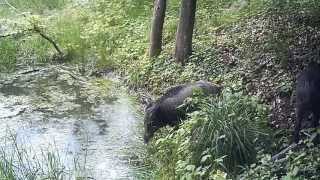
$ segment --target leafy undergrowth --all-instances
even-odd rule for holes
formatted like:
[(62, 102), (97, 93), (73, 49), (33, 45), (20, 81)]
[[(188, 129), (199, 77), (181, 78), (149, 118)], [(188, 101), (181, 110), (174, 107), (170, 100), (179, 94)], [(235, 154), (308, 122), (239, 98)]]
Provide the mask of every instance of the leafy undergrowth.
[(271, 158), (271, 154), (259, 154), (258, 157), (259, 161), (251, 165), (245, 172), (240, 175), (240, 179), (259, 179), (263, 180), (276, 179), (286, 179), (290, 180), (299, 179), (320, 179), (320, 155), (319, 157), (320, 150), (317, 144), (315, 144), (309, 139), (303, 141), (303, 145), (298, 150), (294, 151), (290, 151), (286, 153), (282, 159), (274, 161)]
[(266, 124), (267, 120), (266, 117), (268, 111), (266, 107), (258, 102), (256, 98), (246, 96), (240, 93), (233, 94), (225, 90), (220, 97), (204, 98), (200, 96), (193, 97), (191, 106), (197, 106), (199, 110), (190, 114), (188, 120), (183, 123), (177, 131), (171, 131), (166, 135), (160, 133), (149, 148), (157, 162), (158, 168), (157, 178), (161, 179), (214, 179), (218, 176), (225, 177), (235, 177), (239, 171), (247, 165), (255, 161), (257, 152), (263, 148), (270, 145), (269, 134)]
[[(133, 87), (138, 88), (145, 88), (157, 95), (165, 89), (173, 85), (197, 80), (204, 79), (229, 87), (246, 92), (247, 94), (257, 96), (267, 104), (272, 106), (270, 123), (276, 127), (288, 128), (288, 125), (292, 124), (293, 119), (292, 94), (296, 75), (309, 61), (319, 59), (317, 44), (319, 40), (319, 20), (320, 16), (315, 13), (317, 5), (313, 8), (312, 3), (304, 3), (297, 5), (289, 5), (282, 7), (266, 7), (262, 10), (248, 18), (245, 16), (240, 22), (224, 25), (223, 27), (204, 35), (208, 36), (212, 34), (212, 38), (205, 40), (201, 39), (203, 35), (196, 34), (195, 39), (194, 53), (187, 61), (185, 66), (181, 66), (175, 63), (171, 55), (171, 51), (164, 51), (161, 56), (150, 61), (146, 58), (134, 62), (130, 59), (123, 59), (129, 63), (123, 71), (127, 78), (127, 83)], [(197, 28), (204, 28), (211, 29), (213, 28), (199, 23)], [(172, 50), (172, 44), (167, 44), (165, 48)]]

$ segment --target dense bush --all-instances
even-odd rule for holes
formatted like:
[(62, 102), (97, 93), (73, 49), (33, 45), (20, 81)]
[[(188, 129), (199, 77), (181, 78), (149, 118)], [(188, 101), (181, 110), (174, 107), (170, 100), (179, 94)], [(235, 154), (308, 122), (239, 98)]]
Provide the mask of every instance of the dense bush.
[(154, 143), (154, 149), (150, 149), (154, 154), (154, 158), (158, 160), (157, 164), (159, 177), (166, 178), (188, 179), (203, 178), (209, 178), (213, 179), (214, 176), (227, 176), (232, 177), (242, 168), (256, 161), (256, 152), (268, 141), (268, 135), (266, 129), (267, 107), (261, 105), (256, 98), (246, 96), (239, 93), (233, 94), (224, 90), (222, 97), (216, 98), (209, 98), (204, 100), (196, 97), (192, 99), (192, 106), (197, 106), (200, 110), (191, 113), (188, 119), (180, 126), (179, 130), (170, 132), (169, 134), (158, 139)]
[(263, 154), (263, 153), (259, 155), (259, 162), (251, 165), (249, 169), (239, 176), (240, 179), (259, 179), (263, 180), (276, 179), (284, 179), (288, 180), (301, 179), (320, 179), (320, 151), (319, 147), (312, 142), (312, 138), (310, 139), (306, 139), (303, 144), (298, 150), (290, 151), (285, 154), (284, 158), (274, 161), (271, 160), (271, 154)]

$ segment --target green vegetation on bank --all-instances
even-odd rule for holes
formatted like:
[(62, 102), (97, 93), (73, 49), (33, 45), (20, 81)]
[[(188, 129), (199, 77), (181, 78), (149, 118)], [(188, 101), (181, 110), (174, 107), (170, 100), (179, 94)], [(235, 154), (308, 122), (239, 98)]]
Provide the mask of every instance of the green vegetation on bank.
[[(199, 1), (196, 14), (196, 21), (193, 44), (194, 52), (183, 67), (175, 63), (172, 57), (178, 20), (179, 0), (169, 1), (166, 15), (164, 31), (164, 50), (159, 57), (152, 59), (147, 58), (150, 25), (153, 3), (146, 0), (139, 1), (111, 0), (107, 2), (102, 0), (74, 5), (67, 4), (62, 8), (62, 1), (53, 2), (42, 1), (38, 6), (23, 5), (23, 1), (16, 0), (11, 4), (19, 7), (19, 11), (26, 9), (34, 9), (35, 15), (25, 17), (17, 16), (21, 21), (19, 28), (27, 27), (34, 22), (38, 25), (57, 42), (68, 55), (69, 63), (76, 65), (85, 72), (112, 69), (123, 76), (127, 85), (135, 89), (143, 89), (151, 92), (158, 97), (166, 88), (173, 85), (201, 79), (221, 84), (235, 93), (224, 92), (220, 98), (199, 101), (200, 110), (191, 114), (186, 122), (181, 125), (178, 131), (163, 129), (154, 140), (149, 148), (152, 160), (147, 160), (154, 168), (156, 179), (191, 178), (204, 178), (219, 179), (239, 177), (245, 179), (277, 179), (283, 177), (290, 179), (302, 178), (318, 179), (319, 170), (319, 148), (309, 142), (307, 147), (288, 152), (282, 161), (271, 161), (270, 157), (290, 144), (290, 128), (294, 118), (291, 96), (296, 75), (303, 65), (319, 56), (318, 52), (320, 4), (317, 0), (297, 0), (285, 1), (263, 0), (207, 0)], [(0, 71), (14, 70), (17, 64), (27, 64), (53, 61), (54, 48), (36, 34), (26, 36), (20, 35), (0, 40)], [(58, 8), (51, 15), (42, 15), (38, 8), (45, 9)], [(16, 28), (8, 19), (9, 31)], [(274, 128), (267, 131), (265, 127), (267, 123)]]
[(241, 179), (259, 179), (264, 180), (275, 179), (279, 179), (279, 178), (292, 180), (299, 179), (310, 179), (315, 180), (320, 178), (319, 170), (320, 166), (320, 159), (319, 155), (320, 151), (319, 146), (314, 144), (312, 141), (312, 138), (311, 138), (304, 141), (304, 147), (296, 151), (289, 151), (281, 160), (273, 161), (271, 158), (271, 154), (267, 153), (259, 155), (259, 160), (257, 163), (253, 164), (240, 175)]
[(49, 10), (60, 9), (64, 7), (66, 3), (71, 2), (70, 0), (53, 0), (55, 1), (49, 0), (30, 0), (26, 1), (20, 0), (5, 0), (7, 1), (3, 1), (2, 6), (7, 6), (3, 9), (0, 10), (3, 11), (15, 11), (13, 10), (31, 11), (41, 13), (47, 10)]
[(0, 67), (0, 71), (2, 71), (6, 69), (13, 69), (16, 63), (17, 49), (17, 45), (12, 39), (8, 38), (9, 39), (2, 39), (0, 42), (0, 52), (1, 50), (0, 56), (1, 62)]
[(83, 165), (80, 162), (79, 157), (73, 157), (73, 164), (69, 167), (65, 167), (64, 160), (58, 152), (50, 152), (43, 150), (37, 154), (31, 154), (29, 148), (19, 145), (16, 138), (12, 136), (11, 137), (13, 140), (12, 144), (7, 143), (3, 144), (0, 150), (0, 179), (6, 180), (27, 179), (50, 179), (54, 180), (63, 179), (74, 179), (72, 178), (81, 179), (86, 177), (85, 165)]
[(266, 147), (270, 147), (270, 143), (267, 125), (267, 107), (259, 103), (256, 98), (243, 95), (240, 93), (231, 94), (233, 93), (224, 90), (221, 97), (202, 99), (197, 96), (192, 99), (192, 106), (196, 106), (199, 110), (190, 114), (188, 119), (180, 126), (179, 130), (163, 134), (152, 143), (150, 151), (154, 159), (160, 167), (157, 176), (160, 179), (214, 179), (219, 176), (224, 177), (228, 174), (231, 177), (235, 177), (243, 168), (256, 160), (256, 155), (258, 151)]

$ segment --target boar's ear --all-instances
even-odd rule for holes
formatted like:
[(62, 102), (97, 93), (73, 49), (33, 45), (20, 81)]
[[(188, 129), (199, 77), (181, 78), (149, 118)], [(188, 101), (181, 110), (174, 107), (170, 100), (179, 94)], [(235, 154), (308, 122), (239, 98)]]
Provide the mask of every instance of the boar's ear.
[(153, 102), (151, 101), (149, 101), (146, 105), (146, 109), (147, 109), (153, 106)]
[(149, 97), (149, 96), (146, 96), (142, 97), (142, 102), (145, 106), (145, 110), (146, 109), (150, 108), (153, 104), (153, 102), (152, 98)]

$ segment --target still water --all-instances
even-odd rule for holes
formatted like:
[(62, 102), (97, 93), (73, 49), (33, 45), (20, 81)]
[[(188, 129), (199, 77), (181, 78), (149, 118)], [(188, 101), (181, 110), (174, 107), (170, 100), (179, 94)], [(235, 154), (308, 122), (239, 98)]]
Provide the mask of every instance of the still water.
[(17, 175), (20, 179), (24, 178), (28, 168), (33, 169), (37, 167), (43, 170), (35, 172), (45, 174), (51, 167), (48, 153), (53, 154), (55, 165), (61, 168), (65, 174), (61, 179), (74, 179), (78, 178), (103, 180), (114, 179), (148, 179), (148, 168), (142, 163), (145, 155), (145, 146), (142, 139), (142, 117), (134, 100), (114, 77), (93, 78), (84, 76), (71, 68), (60, 66), (50, 66), (39, 68), (26, 68), (14, 74), (1, 74), (0, 79), (0, 128), (1, 154), (11, 157), (17, 161), (17, 149), (23, 149), (25, 161), (21, 162), (16, 166), (27, 166), (22, 168), (17, 167)]

